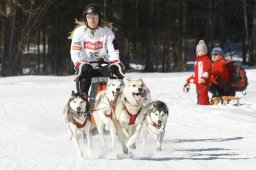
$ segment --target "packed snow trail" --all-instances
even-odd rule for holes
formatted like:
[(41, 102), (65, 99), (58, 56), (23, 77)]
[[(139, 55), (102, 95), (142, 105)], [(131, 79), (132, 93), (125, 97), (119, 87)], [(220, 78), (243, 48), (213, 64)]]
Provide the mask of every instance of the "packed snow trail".
[(82, 149), (86, 158), (82, 160), (77, 157), (75, 150), (71, 141), (68, 140), (67, 125), (62, 118), (62, 114), (64, 106), (68, 100), (72, 90), (75, 90), (75, 84), (72, 76), (59, 77), (53, 76), (27, 76), (0, 78), (0, 117), (0, 169), (63, 169), (87, 169), (92, 170), (109, 169), (118, 170), (145, 169), (149, 170), (160, 169), (219, 169), (248, 170), (256, 168), (256, 149), (255, 145), (256, 141), (256, 85), (255, 70), (248, 70), (249, 84), (246, 96), (241, 99), (241, 106), (237, 107), (232, 103), (225, 106), (220, 105), (214, 106), (196, 106), (196, 101), (195, 86), (191, 86), (190, 92), (186, 94), (182, 92), (182, 86), (186, 78), (190, 73), (130, 73), (126, 74), (133, 79), (142, 78), (150, 89), (152, 96), (152, 100), (162, 100), (168, 105), (170, 113), (166, 130), (166, 134), (163, 143), (163, 149), (160, 153), (155, 151), (155, 141), (151, 133), (148, 137), (147, 145), (143, 148), (141, 136), (137, 142), (137, 149), (129, 152), (128, 156), (123, 156), (121, 146), (118, 142), (116, 150), (111, 149), (110, 136), (107, 136), (108, 147), (103, 148), (98, 135), (93, 136), (93, 150), (87, 150), (84, 140), (82, 143)]

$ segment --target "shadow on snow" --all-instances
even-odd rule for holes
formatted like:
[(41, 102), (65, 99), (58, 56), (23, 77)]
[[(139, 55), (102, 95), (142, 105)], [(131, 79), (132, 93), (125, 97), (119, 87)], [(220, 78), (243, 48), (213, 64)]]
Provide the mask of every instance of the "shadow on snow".
[[(144, 160), (159, 161), (180, 160), (239, 160), (256, 159), (254, 158), (244, 157), (238, 156), (241, 154), (235, 153), (233, 149), (219, 148), (201, 148), (197, 149), (179, 149), (175, 150), (175, 154), (177, 153), (180, 155), (185, 155), (183, 156), (178, 156), (174, 155), (169, 157), (156, 158), (152, 157), (144, 157), (136, 158), (136, 160)], [(200, 139), (185, 139), (171, 140), (167, 140), (163, 143), (179, 143), (200, 142), (223, 142), (237, 140), (241, 140), (244, 138), (242, 137), (236, 137), (232, 138), (220, 138)]]

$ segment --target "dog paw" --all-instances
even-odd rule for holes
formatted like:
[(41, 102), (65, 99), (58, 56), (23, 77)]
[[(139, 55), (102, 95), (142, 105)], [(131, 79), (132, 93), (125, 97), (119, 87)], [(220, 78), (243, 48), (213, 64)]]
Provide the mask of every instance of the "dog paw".
[(164, 133), (164, 130), (163, 129), (159, 129), (159, 134)]
[(126, 147), (132, 149), (132, 150), (136, 149), (136, 147), (135, 143), (131, 145), (128, 141), (128, 143), (125, 143)]
[(81, 152), (79, 153), (78, 154), (81, 159), (83, 158), (83, 153)]
[(156, 151), (159, 151), (157, 152), (161, 151), (161, 146), (162, 146), (160, 142), (157, 142), (156, 145)]
[(109, 123), (105, 125), (105, 130), (109, 131), (110, 129), (110, 123)]
[(144, 138), (142, 143), (144, 147), (146, 144), (146, 140)]
[(136, 149), (136, 145), (134, 144), (130, 146), (130, 149), (135, 150)]
[(156, 147), (156, 151), (159, 152), (161, 151), (161, 147)]

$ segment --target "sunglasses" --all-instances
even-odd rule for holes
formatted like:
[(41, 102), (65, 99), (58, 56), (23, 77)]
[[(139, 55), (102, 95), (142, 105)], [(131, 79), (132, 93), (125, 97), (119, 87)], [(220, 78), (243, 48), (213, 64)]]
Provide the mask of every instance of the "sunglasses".
[(222, 56), (218, 53), (214, 53), (212, 54), (211, 55), (211, 56), (215, 57), (218, 56)]

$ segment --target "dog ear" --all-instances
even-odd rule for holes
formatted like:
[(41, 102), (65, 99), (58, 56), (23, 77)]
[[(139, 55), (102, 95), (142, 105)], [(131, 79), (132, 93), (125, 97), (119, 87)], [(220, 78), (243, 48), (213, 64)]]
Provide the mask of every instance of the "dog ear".
[(164, 102), (160, 101), (161, 106), (162, 104), (163, 112), (166, 113), (168, 116), (169, 112), (169, 108), (168, 107)]
[(109, 87), (111, 83), (111, 80), (108, 76), (107, 85)]
[(87, 95), (84, 91), (83, 93), (80, 93), (83, 98), (88, 99), (88, 93)]
[(131, 79), (125, 78), (123, 80), (124, 84), (127, 84), (130, 80)]
[(153, 111), (154, 105), (154, 103), (152, 101), (149, 105), (148, 109), (151, 111), (149, 112)]
[(74, 93), (76, 92), (72, 91), (72, 95), (76, 94)]
[(144, 85), (144, 83), (143, 78), (142, 80), (140, 77), (139, 81), (143, 82)]
[(169, 114), (169, 107), (168, 109), (167, 105), (165, 105), (165, 110), (167, 114), (168, 116)]

